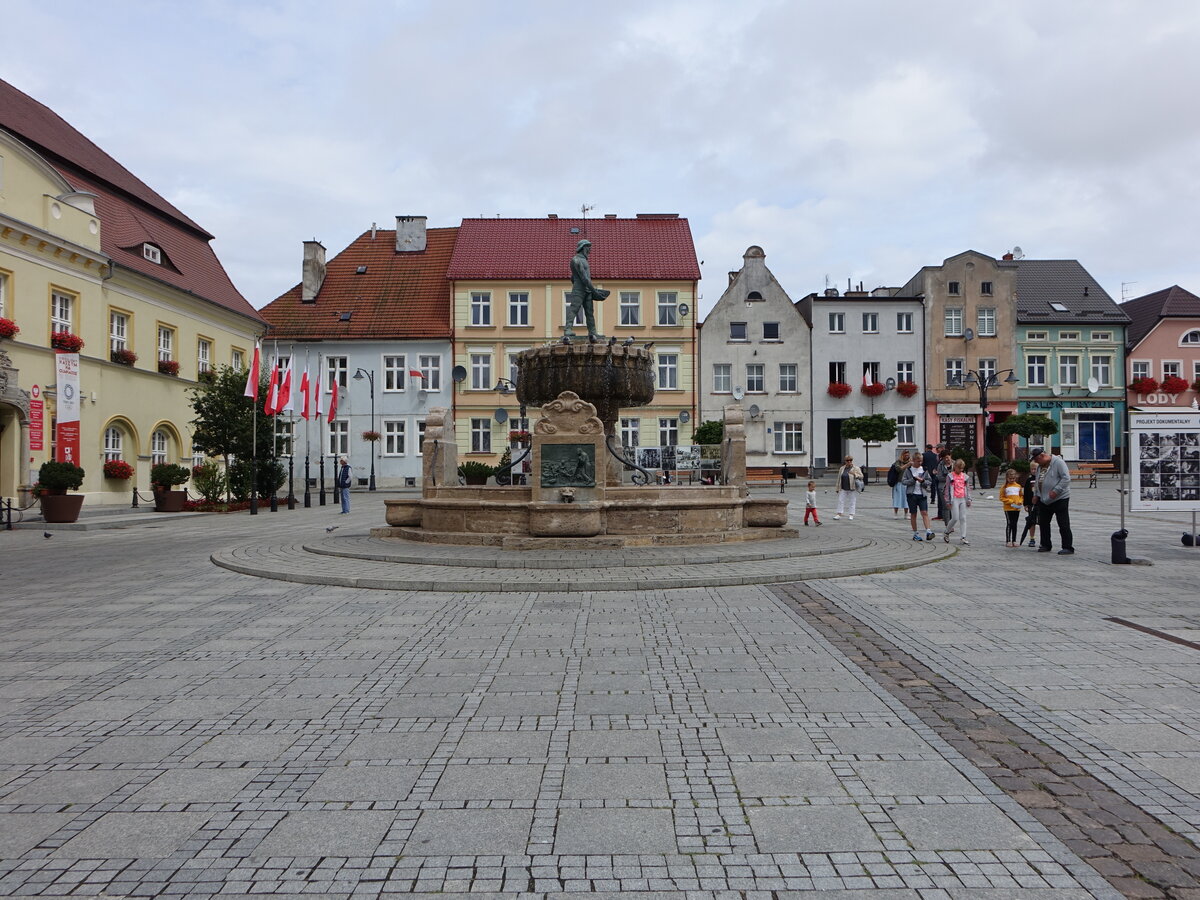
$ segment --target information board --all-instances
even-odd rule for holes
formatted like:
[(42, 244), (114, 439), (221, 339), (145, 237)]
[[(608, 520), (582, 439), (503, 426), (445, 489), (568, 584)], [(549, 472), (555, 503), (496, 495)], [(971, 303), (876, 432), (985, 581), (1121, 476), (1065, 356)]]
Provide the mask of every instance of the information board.
[(1130, 467), (1131, 471), (1130, 510), (1167, 510), (1200, 511), (1200, 411), (1185, 409), (1130, 413)]

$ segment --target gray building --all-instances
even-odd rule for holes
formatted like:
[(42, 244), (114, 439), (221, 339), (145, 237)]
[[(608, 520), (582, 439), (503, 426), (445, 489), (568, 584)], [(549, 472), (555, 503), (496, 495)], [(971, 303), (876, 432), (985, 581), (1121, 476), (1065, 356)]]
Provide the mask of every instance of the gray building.
[[(925, 323), (922, 297), (903, 295), (899, 288), (880, 287), (872, 291), (827, 289), (821, 294), (808, 294), (796, 306), (812, 328), (813, 463), (818, 467), (839, 466), (844, 455), (850, 453), (859, 465), (888, 466), (901, 450), (925, 444), (923, 421), (925, 353)], [(861, 441), (847, 441), (840, 432), (845, 419), (878, 413), (897, 420), (897, 440), (864, 448)]]
[(700, 325), (698, 391), (701, 420), (719, 420), (724, 405), (740, 401), (746, 409), (747, 465), (781, 467), (786, 462), (792, 469), (808, 468), (811, 458), (810, 327), (766, 265), (763, 248), (753, 245), (746, 250), (742, 269), (729, 273), (729, 283), (721, 298)]

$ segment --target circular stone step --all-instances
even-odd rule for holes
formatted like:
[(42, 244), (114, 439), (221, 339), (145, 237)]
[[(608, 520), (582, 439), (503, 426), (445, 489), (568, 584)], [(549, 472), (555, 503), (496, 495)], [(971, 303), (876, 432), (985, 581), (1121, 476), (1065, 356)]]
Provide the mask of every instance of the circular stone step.
[[(585, 566), (572, 553), (543, 551), (530, 566), (529, 553), (507, 552), (493, 548), (437, 548), (425, 544), (416, 556), (405, 545), (388, 554), (376, 546), (379, 540), (353, 538), (307, 545), (302, 543), (268, 544), (233, 547), (211, 554), (214, 564), (242, 574), (293, 582), (396, 591), (497, 592), (589, 592), (609, 590), (663, 590), (680, 588), (792, 582), (868, 574), (928, 564), (956, 554), (953, 545), (894, 539), (825, 537), (822, 541), (793, 542), (794, 553), (782, 553), (761, 543), (753, 546), (758, 555), (738, 557), (735, 551), (752, 549), (741, 545), (678, 548), (673, 560), (664, 559), (663, 549), (607, 551), (608, 559), (598, 552), (589, 553)], [(479, 551), (493, 549), (497, 556)]]

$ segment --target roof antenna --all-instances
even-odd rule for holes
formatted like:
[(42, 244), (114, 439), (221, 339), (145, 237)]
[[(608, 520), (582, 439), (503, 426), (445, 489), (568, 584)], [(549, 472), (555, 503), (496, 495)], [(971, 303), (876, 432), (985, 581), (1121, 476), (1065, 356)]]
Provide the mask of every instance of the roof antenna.
[(1122, 303), (1126, 302), (1129, 298), (1129, 287), (1138, 283), (1133, 281), (1121, 282), (1121, 289)]
[(585, 202), (580, 208), (581, 214), (585, 220), (588, 212), (594, 209), (594, 205), (588, 205)]
[(371, 228), (371, 240), (374, 241), (376, 237), (377, 229), (377, 222), (373, 222)]

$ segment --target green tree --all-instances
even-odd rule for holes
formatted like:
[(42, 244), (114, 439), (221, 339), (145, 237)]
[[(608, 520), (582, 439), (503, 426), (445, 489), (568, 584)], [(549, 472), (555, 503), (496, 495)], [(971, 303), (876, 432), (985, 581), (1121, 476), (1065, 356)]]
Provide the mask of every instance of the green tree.
[(1010, 416), (995, 426), (997, 433), (1005, 437), (1015, 434), (1023, 438), (1027, 441), (1034, 436), (1047, 436), (1057, 434), (1059, 430), (1058, 424), (1050, 417), (1036, 413), (1025, 413)]
[[(271, 456), (273, 421), (259, 409), (255, 415), (255, 402), (244, 396), (246, 373), (223, 365), (189, 392), (195, 417), (191, 423), (193, 427), (193, 446), (211, 456), (221, 456), (228, 469), (231, 456), (241, 460), (250, 460), (256, 451), (261, 459)], [(265, 374), (260, 381), (259, 398), (264, 397), (268, 386)], [(255, 448), (255, 431), (257, 431), (257, 445)]]
[(694, 430), (693, 443), (700, 445), (717, 445), (723, 443), (724, 431), (724, 426), (722, 421), (709, 420), (697, 425)]
[(893, 440), (897, 432), (897, 423), (895, 419), (877, 413), (870, 415), (845, 419), (842, 424), (841, 432), (844, 437), (850, 439), (861, 439), (864, 443), (864, 480), (867, 480), (867, 471), (869, 459), (869, 443), (874, 442), (881, 443)]

